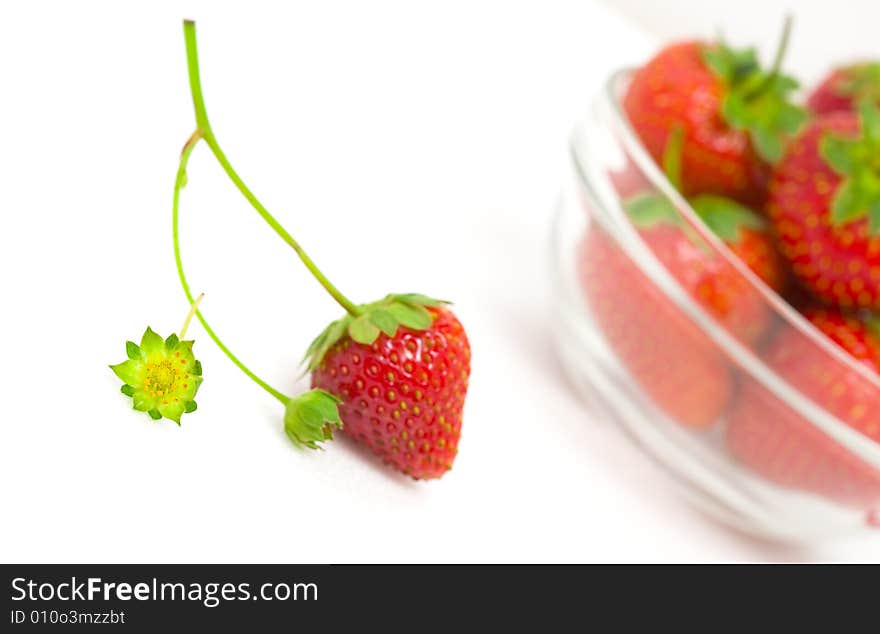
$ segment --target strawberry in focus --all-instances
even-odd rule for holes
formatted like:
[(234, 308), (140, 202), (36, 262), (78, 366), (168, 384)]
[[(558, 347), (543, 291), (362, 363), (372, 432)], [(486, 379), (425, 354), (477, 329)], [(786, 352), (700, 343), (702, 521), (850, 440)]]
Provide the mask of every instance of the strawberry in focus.
[[(733, 404), (726, 436), (727, 447), (733, 456), (756, 473), (780, 485), (818, 494), (840, 503), (858, 506), (871, 506), (880, 502), (880, 471), (864, 462), (793, 410), (755, 381), (747, 379)], [(818, 346), (813, 340), (791, 327), (787, 327), (778, 334), (765, 353), (765, 359), (770, 367), (802, 394), (852, 428), (874, 441), (880, 443), (880, 391), (875, 383), (849, 368)], [(863, 319), (842, 313), (836, 309), (812, 307), (803, 312), (810, 322), (874, 375), (880, 370), (880, 331), (875, 318)]]
[(788, 21), (775, 63), (769, 72), (760, 69), (754, 49), (735, 50), (722, 43), (686, 42), (669, 45), (634, 73), (623, 101), (623, 108), (637, 135), (657, 162), (661, 161), (673, 130), (679, 125), (684, 131), (681, 192), (686, 196), (708, 193), (732, 198), (747, 204), (760, 205), (763, 201), (771, 165), (781, 157), (786, 140), (797, 131), (805, 120), (805, 112), (789, 101), (790, 94), (797, 86), (796, 81), (778, 72), (790, 28)]
[(859, 113), (839, 112), (815, 119), (790, 146), (774, 173), (771, 183), (767, 212), (775, 227), (782, 253), (791, 264), (792, 270), (807, 290), (824, 303), (845, 309), (860, 308), (880, 309), (880, 110), (865, 101)]
[[(340, 397), (339, 411), (347, 434), (370, 449), (387, 463), (416, 479), (438, 478), (451, 468), (456, 455), (461, 431), (462, 413), (470, 371), (470, 346), (463, 327), (448, 308), (427, 298), (412, 300), (413, 296), (401, 295), (390, 301), (386, 298), (380, 310), (386, 315), (375, 320), (384, 326), (382, 330), (375, 325), (365, 333), (356, 332), (359, 342), (346, 333), (331, 343), (332, 331), (311, 350), (312, 386)], [(333, 323), (328, 330), (340, 331), (339, 321)]]
[(807, 101), (807, 105), (811, 112), (817, 115), (822, 115), (842, 111), (855, 111), (858, 103), (867, 99), (876, 105), (880, 105), (880, 62), (862, 62), (838, 68), (832, 71), (815, 89), (810, 95)]

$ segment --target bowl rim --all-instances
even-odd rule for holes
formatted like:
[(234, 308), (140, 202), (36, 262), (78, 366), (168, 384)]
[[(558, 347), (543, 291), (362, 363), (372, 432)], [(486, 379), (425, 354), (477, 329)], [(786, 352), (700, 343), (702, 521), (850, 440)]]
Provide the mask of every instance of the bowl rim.
[[(627, 219), (622, 204), (606, 205), (597, 191), (584, 164), (582, 135), (577, 126), (569, 139), (569, 153), (578, 183), (594, 204), (601, 208), (607, 218), (593, 217), (649, 280), (666, 296), (738, 366), (753, 379), (814, 426), (870, 465), (880, 470), (880, 444), (836, 417), (792, 386), (755, 353), (730, 333), (705, 311), (660, 262)], [(853, 359), (837, 344), (825, 335), (748, 268), (702, 220), (682, 195), (676, 190), (644, 147), (624, 112), (619, 97), (623, 84), (631, 77), (632, 69), (624, 68), (615, 72), (607, 79), (598, 95), (596, 106), (602, 110), (613, 127), (614, 139), (652, 187), (670, 200), (679, 212), (706, 243), (741, 275), (779, 317), (782, 323), (793, 328), (850, 371), (854, 372), (880, 392), (880, 377)]]

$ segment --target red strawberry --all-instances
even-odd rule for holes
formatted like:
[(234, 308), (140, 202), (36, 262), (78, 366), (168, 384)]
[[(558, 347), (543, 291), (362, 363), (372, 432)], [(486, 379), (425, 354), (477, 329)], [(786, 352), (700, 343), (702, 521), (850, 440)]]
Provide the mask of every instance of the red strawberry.
[[(621, 362), (655, 404), (682, 425), (703, 429), (715, 422), (726, 407), (732, 392), (732, 381), (728, 365), (711, 340), (650, 282), (604, 231), (593, 225), (585, 236), (578, 253), (578, 266), (581, 283), (595, 320)], [(649, 234), (656, 247), (670, 254), (682, 243), (681, 230), (672, 225), (662, 225)]]
[(777, 72), (788, 34), (788, 23), (777, 60), (770, 72), (761, 71), (754, 50), (735, 51), (722, 43), (684, 42), (668, 46), (634, 74), (623, 102), (626, 115), (650, 154), (660, 163), (673, 129), (680, 126), (684, 132), (682, 167), (682, 191), (686, 196), (707, 193), (722, 195), (750, 204), (762, 203), (769, 174), (769, 164), (781, 158), (785, 140), (799, 129), (805, 118), (804, 111), (788, 102), (788, 96), (797, 86), (796, 81)]
[(809, 291), (825, 303), (845, 308), (858, 307), (880, 309), (880, 159), (880, 111), (866, 103), (860, 109), (860, 117), (853, 113), (839, 112), (815, 120), (789, 147), (785, 157), (774, 172), (767, 210), (778, 235), (782, 253), (791, 263), (793, 271)]
[(858, 103), (863, 99), (868, 99), (880, 106), (880, 62), (861, 62), (833, 70), (817, 87), (811, 94), (807, 102), (807, 106), (814, 114), (821, 115), (841, 111), (854, 111)]
[(363, 308), (363, 316), (356, 318), (347, 317), (330, 325), (314, 343), (308, 354), (312, 370), (312, 386), (340, 397), (339, 411), (346, 433), (371, 449), (387, 463), (416, 479), (438, 478), (451, 468), (456, 455), (461, 431), (462, 413), (470, 371), (470, 346), (462, 325), (442, 303), (419, 295), (390, 295), (381, 301)]
[[(819, 494), (839, 503), (867, 507), (880, 502), (880, 471), (865, 463), (794, 411), (756, 382), (749, 380), (744, 385), (730, 415), (726, 439), (728, 448), (736, 458), (758, 474), (780, 485)], [(850, 369), (794, 328), (786, 328), (779, 333), (764, 355), (768, 365), (808, 398), (857, 431), (880, 444), (880, 389), (860, 374)], [(831, 309), (812, 309), (804, 312), (811, 322), (872, 372), (877, 372), (880, 367), (880, 338), (874, 325)]]
[(755, 212), (731, 200), (711, 195), (702, 195), (692, 198), (689, 202), (700, 217), (731, 250), (739, 258), (772, 289), (780, 293), (785, 290), (787, 276), (783, 262), (770, 235), (768, 223)]
[[(736, 336), (748, 344), (754, 343), (765, 333), (770, 321), (770, 315), (762, 298), (739, 272), (701, 240), (693, 230), (686, 226), (669, 200), (663, 196), (647, 194), (633, 198), (626, 205), (629, 216), (648, 246), (667, 269), (698, 302)], [(750, 266), (755, 266), (756, 273), (766, 276), (769, 283), (776, 288), (780, 287), (781, 270), (772, 255), (772, 246), (761, 219), (747, 209), (730, 201), (716, 197), (702, 196), (691, 199), (697, 212)]]

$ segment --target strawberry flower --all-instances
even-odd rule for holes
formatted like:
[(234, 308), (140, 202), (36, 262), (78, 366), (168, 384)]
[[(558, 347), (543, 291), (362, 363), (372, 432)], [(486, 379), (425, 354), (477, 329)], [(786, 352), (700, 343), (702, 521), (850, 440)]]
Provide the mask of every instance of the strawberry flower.
[(196, 410), (195, 396), (202, 379), (201, 363), (195, 359), (193, 352), (193, 340), (181, 341), (175, 333), (164, 339), (147, 326), (139, 346), (130, 340), (126, 342), (127, 360), (109, 367), (123, 383), (121, 392), (132, 399), (134, 409), (145, 412), (156, 421), (164, 417), (179, 424), (182, 415)]

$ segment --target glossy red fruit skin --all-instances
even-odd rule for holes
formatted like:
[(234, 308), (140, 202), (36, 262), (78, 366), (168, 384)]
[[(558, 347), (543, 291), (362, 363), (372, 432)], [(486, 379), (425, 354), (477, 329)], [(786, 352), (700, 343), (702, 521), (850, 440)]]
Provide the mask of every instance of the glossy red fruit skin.
[(346, 336), (330, 350), (312, 375), (312, 387), (321, 388), (342, 399), (339, 409), (344, 433), (368, 447), (386, 463), (416, 479), (439, 478), (451, 468), (458, 450), (462, 421), (462, 412), (470, 374), (470, 345), (463, 326), (448, 308), (428, 308), (436, 317), (429, 329), (421, 331), (400, 327), (393, 339), (383, 334), (371, 345), (359, 344)]
[(768, 165), (757, 156), (745, 131), (732, 130), (723, 119), (720, 111), (725, 92), (723, 82), (707, 68), (701, 58), (705, 43), (693, 41), (667, 46), (634, 74), (623, 101), (623, 108), (634, 130), (652, 157), (660, 164), (671, 132), (677, 124), (683, 126), (684, 136), (682, 155), (682, 192), (687, 198), (704, 192), (726, 196), (749, 205), (762, 206), (770, 170)]
[[(880, 504), (880, 472), (864, 462), (803, 418), (755, 381), (746, 379), (730, 413), (725, 443), (733, 456), (755, 473), (779, 485), (820, 495), (838, 503), (868, 509)], [(814, 342), (789, 326), (778, 333), (763, 356), (771, 368), (809, 399), (870, 439), (880, 443), (880, 389), (821, 350)], [(877, 372), (880, 359), (880, 342), (860, 322), (833, 309), (811, 308), (804, 312), (810, 321), (871, 371)]]
[(787, 285), (787, 273), (785, 265), (777, 249), (774, 241), (768, 233), (744, 227), (740, 229), (740, 234), (738, 242), (726, 244), (733, 253), (740, 259), (760, 278), (772, 289), (778, 293), (782, 293)]
[(818, 85), (810, 95), (806, 105), (811, 112), (817, 115), (824, 115), (836, 112), (849, 112), (854, 111), (855, 105), (851, 96), (844, 94), (841, 90), (841, 84), (846, 80), (847, 68), (841, 68), (833, 71)]
[(841, 177), (826, 164), (820, 153), (820, 143), (823, 136), (829, 133), (842, 136), (858, 134), (859, 124), (856, 114), (839, 112), (813, 120), (798, 138), (791, 143), (783, 159), (777, 167), (771, 180), (767, 213), (775, 228), (782, 254), (788, 260), (795, 275), (810, 292), (824, 303), (846, 309), (858, 307), (880, 309), (880, 237), (868, 235), (868, 220), (864, 218), (841, 225), (831, 224), (830, 207), (834, 194), (842, 182)]
[[(620, 361), (649, 398), (675, 421), (687, 427), (700, 429), (709, 427), (715, 423), (727, 405), (733, 390), (731, 374), (726, 361), (709, 338), (654, 286), (600, 228), (593, 226), (588, 230), (578, 250), (578, 272), (582, 288), (596, 323)], [(679, 240), (665, 233), (657, 234), (657, 240)]]

